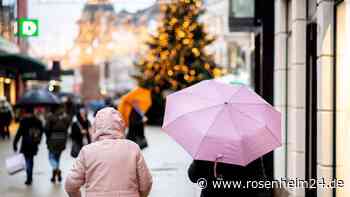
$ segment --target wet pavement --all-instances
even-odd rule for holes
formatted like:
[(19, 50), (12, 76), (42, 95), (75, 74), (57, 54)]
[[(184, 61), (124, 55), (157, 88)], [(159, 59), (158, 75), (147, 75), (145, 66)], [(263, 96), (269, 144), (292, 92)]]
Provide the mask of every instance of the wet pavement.
[[(193, 184), (191, 184), (187, 177), (187, 168), (192, 158), (177, 144), (157, 127), (147, 127), (146, 133), (149, 144), (148, 148), (144, 150), (144, 154), (146, 161), (152, 172), (154, 182), (150, 197), (173, 197), (177, 196), (190, 197), (194, 197), (198, 196), (199, 192), (198, 188)], [(45, 142), (41, 144), (39, 154), (35, 157), (34, 166), (34, 176), (33, 185), (29, 187), (24, 185), (25, 177), (25, 173), (21, 172), (13, 176), (9, 176), (5, 170), (5, 158), (13, 153), (12, 146), (12, 142), (0, 140), (0, 197), (62, 197), (67, 196), (63, 189), (63, 184), (51, 184), (50, 179), (51, 173), (51, 169), (48, 162), (48, 153)], [(62, 155), (62, 163), (61, 167), (63, 171), (63, 177), (70, 168), (74, 160), (69, 155), (70, 145)]]

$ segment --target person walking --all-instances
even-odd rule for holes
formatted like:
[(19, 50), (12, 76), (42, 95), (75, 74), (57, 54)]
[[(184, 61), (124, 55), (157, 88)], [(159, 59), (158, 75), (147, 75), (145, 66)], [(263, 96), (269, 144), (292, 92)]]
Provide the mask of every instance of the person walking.
[[(77, 157), (82, 147), (86, 144), (87, 144), (91, 143), (90, 130), (91, 124), (89, 120), (88, 119), (86, 111), (82, 108), (79, 112), (75, 117), (72, 124), (71, 129), (71, 135), (72, 143), (71, 156), (75, 158)], [(85, 143), (83, 142), (86, 141)]]
[(53, 169), (52, 172), (51, 182), (54, 183), (56, 182), (56, 177), (59, 182), (63, 181), (62, 180), (61, 171), (59, 166), (60, 162), (61, 153), (65, 150), (68, 136), (68, 129), (70, 125), (70, 117), (59, 107), (54, 107), (53, 112), (49, 115), (47, 119), (45, 132), (47, 141), (47, 145), (49, 152), (49, 161)]
[(148, 145), (147, 140), (145, 136), (144, 126), (145, 122), (145, 116), (143, 112), (138, 108), (138, 106), (137, 102), (133, 102), (135, 103), (132, 103), (132, 109), (129, 118), (129, 128), (128, 133), (126, 138), (137, 143), (140, 147), (142, 149), (146, 148)]
[(17, 131), (16, 135), (14, 139), (13, 146), (14, 151), (17, 152), (17, 145), (19, 140), (21, 139), (21, 145), (20, 152), (24, 155), (26, 163), (26, 169), (27, 179), (25, 182), (26, 185), (31, 185), (33, 178), (34, 157), (38, 151), (38, 147), (41, 141), (42, 135), (44, 131), (42, 123), (38, 118), (34, 116), (34, 112), (33, 108), (28, 107), (24, 112), (23, 116), (19, 123), (19, 127)]
[(10, 136), (10, 132), (9, 127), (14, 116), (13, 110), (11, 104), (7, 101), (6, 97), (2, 96), (0, 98), (0, 134), (3, 139), (4, 139), (7, 137), (9, 140)]
[(80, 153), (66, 179), (65, 188), (70, 197), (81, 197), (80, 186), (85, 185), (86, 196), (113, 197), (113, 196), (126, 197), (147, 197), (152, 187), (152, 177), (143, 157), (139, 146), (132, 141), (124, 139), (125, 124), (119, 112), (113, 108), (108, 107), (99, 111), (96, 115), (92, 128), (92, 137), (93, 143), (83, 147)]
[[(206, 161), (200, 160), (194, 160), (191, 164), (188, 170), (188, 175), (190, 180), (194, 183), (199, 184), (202, 190), (200, 197), (218, 197), (216, 196), (225, 197), (240, 196), (259, 197), (268, 196), (269, 191), (268, 188), (247, 188), (246, 184), (249, 181), (262, 181), (267, 180), (263, 167), (262, 158), (254, 161), (245, 167), (241, 166), (217, 162)], [(232, 183), (233, 180), (236, 185), (242, 185), (241, 189), (239, 186), (230, 188), (224, 186), (225, 181)], [(221, 184), (222, 187), (217, 186)]]

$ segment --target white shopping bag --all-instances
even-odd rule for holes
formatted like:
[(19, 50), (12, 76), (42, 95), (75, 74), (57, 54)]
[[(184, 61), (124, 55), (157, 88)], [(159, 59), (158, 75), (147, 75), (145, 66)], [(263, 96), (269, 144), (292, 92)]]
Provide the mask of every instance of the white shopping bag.
[(6, 168), (7, 172), (11, 175), (13, 175), (23, 170), (25, 170), (26, 166), (25, 159), (23, 154), (16, 154), (11, 156), (10, 155), (7, 159), (6, 157)]

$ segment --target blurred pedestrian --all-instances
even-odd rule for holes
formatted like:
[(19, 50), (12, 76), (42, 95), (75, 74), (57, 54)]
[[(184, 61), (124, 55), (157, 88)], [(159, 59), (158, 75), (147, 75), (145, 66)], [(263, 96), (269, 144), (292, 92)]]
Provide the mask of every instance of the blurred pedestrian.
[(125, 124), (119, 112), (113, 108), (108, 107), (99, 111), (96, 116), (92, 129), (92, 137), (93, 143), (83, 147), (71, 170), (66, 179), (65, 188), (70, 197), (81, 197), (80, 187), (85, 185), (86, 196), (113, 197), (111, 196), (128, 197), (145, 197), (149, 194), (152, 184), (152, 178), (148, 168), (145, 162), (139, 147), (134, 143), (128, 140), (124, 139)]
[(34, 109), (28, 106), (25, 110), (23, 115), (19, 123), (19, 127), (16, 134), (13, 144), (14, 151), (17, 152), (17, 145), (19, 140), (21, 139), (21, 145), (20, 152), (24, 155), (26, 162), (26, 169), (27, 179), (25, 183), (27, 185), (31, 185), (33, 178), (34, 157), (38, 151), (38, 147), (40, 143), (43, 132), (43, 127), (42, 123), (34, 114)]
[(9, 127), (11, 123), (13, 118), (14, 118), (14, 113), (11, 104), (7, 101), (6, 97), (2, 96), (0, 98), (0, 134), (3, 139), (4, 139), (7, 137), (9, 140), (10, 136), (10, 131)]
[(71, 152), (71, 156), (75, 158), (77, 157), (82, 147), (86, 144), (92, 143), (91, 142), (90, 131), (91, 124), (88, 118), (88, 114), (84, 108), (81, 108), (78, 114), (74, 117), (71, 129), (72, 147)]
[(113, 105), (113, 101), (112, 97), (107, 97), (104, 99), (105, 107), (114, 107), (112, 108), (116, 107)]
[(144, 126), (145, 124), (146, 118), (143, 112), (139, 109), (137, 101), (134, 101), (132, 104), (132, 109), (129, 118), (129, 128), (128, 133), (126, 138), (137, 143), (140, 147), (142, 149), (146, 148), (148, 145), (147, 140), (145, 136)]
[[(267, 179), (264, 173), (264, 170), (261, 159), (258, 159), (245, 167), (231, 164), (211, 162), (211, 161), (194, 160), (190, 166), (188, 170), (188, 175), (191, 181), (192, 182), (198, 184), (202, 188), (201, 197), (230, 197), (237, 196), (262, 197), (268, 194), (268, 188), (245, 188), (248, 181), (262, 181)], [(238, 185), (242, 185), (241, 189), (239, 186), (230, 188), (224, 186), (225, 181), (232, 183), (232, 181)], [(221, 183), (222, 187), (216, 187), (213, 185), (219, 185)]]
[(49, 153), (49, 161), (52, 167), (52, 173), (51, 182), (55, 184), (56, 178), (60, 183), (62, 180), (61, 173), (60, 166), (59, 168), (61, 154), (65, 149), (68, 136), (68, 129), (70, 125), (70, 117), (64, 112), (63, 108), (59, 107), (53, 107), (53, 110), (51, 114), (49, 114), (46, 123), (46, 127), (45, 131)]
[(70, 96), (67, 99), (66, 103), (65, 101), (65, 109), (67, 114), (71, 119), (71, 121), (77, 112), (77, 107), (72, 96)]

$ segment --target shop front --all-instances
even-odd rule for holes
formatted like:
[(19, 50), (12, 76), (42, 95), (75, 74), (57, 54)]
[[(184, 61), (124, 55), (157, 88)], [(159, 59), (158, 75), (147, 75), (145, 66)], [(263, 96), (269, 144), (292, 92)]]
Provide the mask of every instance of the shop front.
[(0, 76), (0, 97), (5, 96), (7, 99), (11, 104), (15, 104), (17, 94), (16, 93), (16, 80), (13, 78), (11, 78)]
[(30, 80), (40, 80), (41, 76), (47, 73), (45, 64), (27, 56), (22, 55), (18, 54), (0, 54), (0, 96), (5, 96), (11, 104), (15, 104), (17, 99), (22, 94), (25, 89), (25, 85), (26, 85), (25, 81)]

